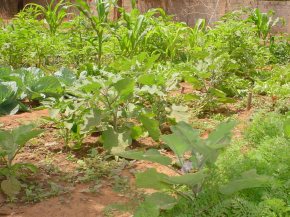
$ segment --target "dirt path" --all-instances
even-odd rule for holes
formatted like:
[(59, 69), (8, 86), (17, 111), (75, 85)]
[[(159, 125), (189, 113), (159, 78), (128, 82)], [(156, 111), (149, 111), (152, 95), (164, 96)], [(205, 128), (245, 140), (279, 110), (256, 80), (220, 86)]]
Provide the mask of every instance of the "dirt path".
[(0, 128), (2, 124), (9, 128), (11, 127), (12, 128), (20, 125), (21, 124), (27, 124), (37, 120), (42, 117), (49, 116), (49, 113), (47, 109), (43, 110), (41, 110), (30, 112), (29, 112), (13, 115), (0, 117)]
[[(89, 193), (80, 192), (88, 186), (80, 185), (75, 188), (75, 190), (69, 194), (63, 195), (46, 200), (36, 204), (28, 205), (7, 205), (4, 207), (0, 207), (0, 216), (27, 217), (100, 217), (104, 216), (103, 211), (106, 206), (110, 204), (122, 202), (127, 200), (123, 197), (119, 196), (108, 187), (105, 187), (96, 195)], [(124, 217), (130, 216), (129, 214), (123, 214), (117, 216)]]

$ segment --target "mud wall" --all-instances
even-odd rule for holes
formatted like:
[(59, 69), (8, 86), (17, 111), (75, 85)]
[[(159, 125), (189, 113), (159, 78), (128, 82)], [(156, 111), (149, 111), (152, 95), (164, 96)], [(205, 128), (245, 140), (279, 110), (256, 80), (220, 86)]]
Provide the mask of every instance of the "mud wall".
[(12, 16), (17, 13), (18, 9), (18, 1), (14, 0), (0, 0), (0, 17), (6, 19), (10, 18)]
[(264, 12), (271, 10), (275, 11), (275, 16), (277, 17), (281, 17), (285, 19), (285, 24), (284, 26), (279, 28), (280, 31), (282, 31), (286, 32), (290, 34), (290, 1), (258, 1), (257, 3), (257, 7), (261, 9)]
[[(197, 19), (202, 18), (206, 19), (209, 23), (213, 22), (217, 20), (226, 13), (235, 10), (240, 9), (244, 7), (260, 8), (264, 12), (271, 10), (276, 11), (276, 17), (282, 17), (286, 20), (286, 25), (278, 29), (290, 33), (290, 1), (270, 1), (248, 0), (138, 0), (138, 7), (143, 13), (151, 8), (162, 8), (169, 14), (175, 15), (175, 20), (185, 22), (189, 25), (194, 25)], [(124, 0), (123, 6), (125, 4), (129, 10), (128, 4), (131, 0)]]
[[(0, 18), (9, 19), (13, 18), (18, 12), (19, 11), (19, 7), (18, 2), (21, 0), (0, 0)], [(52, 0), (23, 0), (23, 6), (24, 6), (30, 3), (34, 3), (42, 5), (46, 5)], [(73, 12), (76, 10), (70, 10)]]
[[(280, 28), (280, 30), (290, 33), (290, 1), (271, 1), (249, 0), (138, 0), (137, 5), (139, 9), (143, 12), (145, 12), (151, 8), (163, 8), (168, 14), (175, 15), (174, 20), (186, 22), (189, 25), (194, 25), (197, 19), (204, 18), (210, 23), (218, 20), (221, 16), (230, 11), (242, 8), (243, 7), (257, 7), (266, 12), (270, 10), (274, 10), (277, 16), (285, 18), (286, 24), (284, 27)], [(0, 0), (0, 17), (7, 19), (11, 18), (17, 13), (18, 9), (18, 0)], [(23, 0), (24, 4), (32, 3), (36, 3), (44, 5), (51, 0)], [(122, 0), (122, 6), (129, 10), (131, 9), (131, 0)]]
[(170, 14), (175, 15), (175, 19), (179, 21), (183, 21), (190, 25), (193, 25), (197, 19), (201, 18), (205, 18), (209, 23), (213, 22), (219, 19), (223, 15), (227, 12), (244, 7), (255, 7), (257, 1), (251, 0), (138, 0), (138, 6), (142, 12), (144, 12), (151, 8), (158, 7), (163, 8), (166, 12)]

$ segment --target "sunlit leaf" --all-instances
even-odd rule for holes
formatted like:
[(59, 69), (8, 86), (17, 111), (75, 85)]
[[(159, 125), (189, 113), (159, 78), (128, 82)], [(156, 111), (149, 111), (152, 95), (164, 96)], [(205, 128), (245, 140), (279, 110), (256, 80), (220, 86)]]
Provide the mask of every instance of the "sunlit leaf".
[(148, 132), (151, 137), (156, 141), (158, 141), (161, 134), (159, 127), (159, 123), (158, 121), (148, 117), (145, 115), (140, 115), (139, 119), (144, 127)]
[(145, 160), (158, 163), (164, 165), (170, 165), (171, 163), (171, 159), (168, 157), (161, 155), (158, 150), (154, 149), (149, 149), (149, 150), (145, 152), (139, 151), (129, 151), (118, 154), (119, 156), (130, 159), (139, 160)]
[(165, 189), (169, 188), (171, 186), (164, 182), (168, 176), (164, 174), (160, 173), (157, 172), (156, 169), (152, 168), (150, 169), (148, 169), (144, 172), (136, 174), (136, 186), (140, 188), (149, 188), (158, 190)]
[(259, 175), (257, 174), (255, 169), (253, 169), (248, 171), (247, 171), (242, 174), (241, 178), (231, 181), (227, 184), (220, 187), (220, 192), (224, 194), (229, 195), (245, 189), (254, 188), (266, 187), (270, 185), (273, 180), (273, 178), (268, 176), (263, 175)]
[(17, 195), (20, 191), (21, 189), (21, 185), (20, 183), (17, 179), (13, 177), (9, 177), (8, 179), (1, 182), (1, 188), (4, 193), (11, 198), (12, 198)]

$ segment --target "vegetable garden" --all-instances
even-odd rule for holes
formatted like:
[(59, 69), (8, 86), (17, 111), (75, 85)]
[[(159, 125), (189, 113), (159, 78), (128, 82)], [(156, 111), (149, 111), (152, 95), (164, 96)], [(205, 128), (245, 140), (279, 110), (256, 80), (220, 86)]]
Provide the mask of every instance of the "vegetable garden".
[[(232, 216), (290, 216), (290, 52), (289, 35), (282, 33), (274, 32), (275, 27), (284, 23), (281, 18), (274, 19), (273, 12), (263, 13), (258, 9), (245, 9), (228, 13), (210, 27), (202, 18), (192, 28), (181, 22), (176, 22), (161, 9), (152, 9), (142, 15), (132, 2), (133, 9), (128, 13), (124, 8), (118, 8), (121, 16), (116, 21), (109, 18), (114, 2), (97, 0), (95, 9), (82, 0), (76, 0), (74, 4), (63, 1), (52, 2), (45, 7), (30, 3), (15, 18), (8, 22), (1, 21), (0, 38), (0, 198), (0, 215), (15, 216), (131, 216), (139, 217)], [(72, 7), (78, 14), (69, 13)]]

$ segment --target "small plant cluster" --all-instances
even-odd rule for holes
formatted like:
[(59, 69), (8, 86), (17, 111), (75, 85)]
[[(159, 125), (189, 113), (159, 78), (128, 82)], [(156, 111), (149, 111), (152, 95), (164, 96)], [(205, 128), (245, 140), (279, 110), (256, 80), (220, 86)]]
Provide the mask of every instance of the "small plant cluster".
[(0, 100), (0, 115), (10, 115), (15, 114), (20, 111), (28, 111), (30, 106), (33, 106), (33, 104), (38, 104), (42, 101), (48, 98), (52, 97), (57, 98), (63, 95), (64, 91), (64, 87), (73, 83), (76, 77), (72, 72), (64, 68), (60, 70), (53, 75), (47, 75), (39, 69), (35, 68), (30, 68), (14, 70), (9, 67), (2, 67), (0, 70), (0, 87), (1, 91)]
[[(260, 112), (253, 117), (253, 121), (245, 132), (245, 138), (239, 141), (233, 141), (231, 146), (223, 153), (219, 157), (211, 174), (207, 179), (204, 185), (203, 190), (195, 199), (194, 202), (190, 202), (185, 199), (181, 199), (175, 208), (160, 214), (160, 216), (220, 216), (221, 214), (227, 216), (288, 216), (290, 212), (289, 207), (289, 157), (290, 139), (289, 135), (290, 123), (289, 114), (281, 114), (274, 112), (270, 113)], [(247, 152), (242, 151), (248, 142)]]
[[(273, 20), (273, 12), (263, 13), (258, 9), (239, 10), (227, 14), (210, 27), (202, 18), (192, 27), (180, 22), (176, 22), (161, 9), (154, 9), (142, 14), (136, 7), (136, 2), (132, 1), (133, 9), (129, 12), (112, 1), (97, 0), (93, 9), (86, 1), (78, 0), (73, 4), (62, 1), (53, 1), (45, 7), (35, 4), (30, 4), (7, 24), (1, 24), (0, 41), (0, 115), (10, 115), (29, 110), (39, 106), (49, 109), (50, 116), (45, 118), (59, 134), (67, 150), (74, 152), (85, 150), (86, 139), (97, 138), (93, 145), (99, 145), (86, 159), (69, 158), (79, 165), (77, 182), (94, 182), (88, 192), (98, 192), (101, 186), (99, 178), (115, 179), (115, 190), (124, 191), (129, 181), (119, 177), (120, 171), (115, 173), (109, 170), (116, 167), (114, 159), (120, 162), (124, 159), (149, 162), (169, 170), (172, 175), (161, 172), (155, 167), (136, 173), (136, 187), (154, 189), (154, 193), (145, 195), (144, 199), (134, 211), (135, 217), (152, 216), (289, 216), (289, 154), (290, 124), (289, 120), (290, 72), (290, 51), (289, 36), (272, 34), (272, 27), (282, 24), (280, 18)], [(1, 189), (10, 199), (14, 199), (19, 193), (27, 171), (36, 172), (36, 165), (14, 162), (17, 155), (27, 142), (42, 133), (33, 125), (23, 125), (13, 130), (0, 130), (0, 169)], [(247, 100), (247, 105), (241, 109), (250, 109), (255, 98), (263, 97), (272, 99), (272, 111), (254, 116), (250, 125), (244, 131), (239, 141), (231, 137), (237, 122), (219, 113), (221, 109), (238, 101)], [(210, 131), (205, 135), (194, 127), (200, 123), (193, 123), (193, 116), (206, 118), (208, 113), (216, 122), (221, 122)], [(155, 145), (136, 148), (134, 144), (149, 136)], [(121, 17), (111, 21), (110, 16), (111, 7), (117, 7)], [(26, 196), (31, 199), (35, 193), (31, 187), (26, 189)], [(52, 195), (60, 191), (56, 184), (51, 184)], [(68, 8), (78, 10), (78, 14), (70, 14)]]
[(23, 125), (19, 127), (12, 130), (0, 130), (0, 161), (4, 166), (0, 168), (0, 177), (6, 177), (1, 183), (1, 190), (12, 199), (20, 192), (21, 188), (21, 184), (17, 178), (19, 177), (23, 178), (25, 173), (24, 171), (36, 172), (37, 168), (33, 164), (25, 163), (14, 163), (13, 161), (23, 146), (30, 140), (34, 138), (39, 135), (43, 131), (35, 129), (35, 126), (31, 125)]

